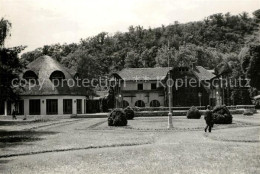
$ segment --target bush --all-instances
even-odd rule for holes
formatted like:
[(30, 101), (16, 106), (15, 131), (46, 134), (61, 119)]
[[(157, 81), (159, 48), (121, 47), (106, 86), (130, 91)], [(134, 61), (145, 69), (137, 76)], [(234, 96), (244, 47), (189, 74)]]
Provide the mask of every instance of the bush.
[(201, 115), (198, 109), (194, 106), (192, 106), (188, 111), (186, 115), (188, 119), (200, 119), (201, 117)]
[(135, 113), (133, 109), (132, 108), (128, 106), (128, 107), (124, 109), (124, 111), (126, 115), (127, 120), (133, 119), (135, 117)]
[(225, 105), (221, 105), (223, 106), (217, 106), (213, 109), (213, 113), (214, 123), (217, 124), (231, 124), (232, 122), (232, 116), (228, 109)]
[(127, 119), (125, 113), (123, 109), (113, 109), (108, 118), (108, 126), (126, 126), (127, 124)]

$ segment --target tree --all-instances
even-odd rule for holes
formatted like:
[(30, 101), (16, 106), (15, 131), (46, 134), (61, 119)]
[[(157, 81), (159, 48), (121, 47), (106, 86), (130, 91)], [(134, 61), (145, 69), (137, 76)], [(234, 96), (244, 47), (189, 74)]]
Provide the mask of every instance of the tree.
[(260, 9), (259, 9), (255, 11), (254, 10), (253, 14), (255, 17), (256, 18), (259, 20), (260, 20)]
[(26, 65), (35, 60), (39, 57), (43, 55), (43, 53), (42, 48), (38, 48), (32, 51), (28, 52), (27, 52), (21, 55), (21, 61)]
[[(253, 87), (258, 88), (256, 89), (260, 90), (260, 80), (259, 82), (260, 76), (260, 45), (250, 45), (248, 49), (243, 49), (240, 57), (242, 62), (242, 66), (243, 70), (248, 78), (250, 79), (250, 86)], [(245, 54), (246, 50), (248, 51), (247, 54), (246, 52)]]
[(250, 84), (253, 87), (258, 88), (256, 89), (260, 90), (260, 80), (259, 82), (260, 76), (260, 45), (251, 45), (249, 49), (250, 57), (250, 61), (247, 68), (244, 69), (244, 70), (246, 73), (247, 77), (251, 79)]
[(167, 67), (168, 65), (168, 58), (169, 60), (169, 66), (174, 66), (176, 63), (176, 58), (175, 56), (176, 52), (175, 48), (169, 48), (169, 47), (165, 45), (166, 46), (164, 46), (158, 50), (157, 54), (155, 60), (156, 58), (156, 66), (159, 67)]
[(4, 44), (7, 37), (10, 34), (11, 24), (9, 21), (2, 18), (0, 21), (0, 101), (15, 101), (19, 98), (18, 94), (19, 90), (19, 88), (14, 88), (12, 84), (13, 79), (19, 79), (18, 73), (19, 74), (20, 73), (22, 69), (22, 65), (18, 57), (18, 54), (25, 48), (24, 46), (20, 46), (11, 48), (5, 48)]
[(125, 62), (125, 67), (130, 68), (139, 68), (143, 67), (143, 63), (141, 59), (140, 60), (140, 55), (133, 51), (130, 51), (129, 53), (128, 51)]
[(144, 67), (154, 67), (156, 63), (155, 59), (157, 52), (157, 47), (153, 46), (155, 47), (153, 47), (150, 49), (146, 49), (146, 50), (142, 52), (141, 57), (142, 62), (143, 60)]
[(176, 63), (178, 63), (174, 66), (189, 66), (193, 63), (197, 62), (196, 53), (196, 46), (195, 46), (191, 44), (189, 45), (181, 46), (177, 52), (176, 57)]
[[(254, 19), (244, 12), (238, 15), (233, 15), (229, 13), (223, 14), (214, 14), (208, 17), (204, 21), (191, 22), (183, 24), (177, 22), (171, 25), (145, 29), (141, 26), (130, 26), (127, 32), (122, 33), (118, 32), (113, 35), (103, 32), (100, 33), (95, 36), (83, 39), (77, 44), (58, 44), (47, 45), (32, 52), (23, 54), (22, 58), (27, 63), (32, 61), (42, 54), (45, 54), (55, 58), (68, 68), (76, 69), (81, 59), (77, 57), (78, 53), (73, 54), (79, 49), (87, 55), (90, 55), (95, 58), (96, 63), (100, 65), (99, 75), (108, 74), (112, 72), (119, 71), (126, 67), (143, 67), (168, 66), (168, 58), (170, 54), (170, 66), (178, 66), (178, 63), (190, 64), (191, 62), (195, 62), (198, 57), (197, 65), (214, 69), (223, 59), (223, 55), (233, 54), (238, 54), (244, 44), (253, 42), (258, 43), (258, 21), (255, 17), (260, 13), (256, 10)], [(88, 66), (88, 62), (82, 66)]]

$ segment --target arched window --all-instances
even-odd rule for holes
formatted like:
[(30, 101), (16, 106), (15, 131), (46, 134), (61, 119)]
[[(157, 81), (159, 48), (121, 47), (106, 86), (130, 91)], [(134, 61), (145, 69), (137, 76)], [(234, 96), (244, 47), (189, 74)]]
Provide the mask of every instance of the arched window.
[(135, 106), (140, 107), (145, 107), (145, 103), (141, 100), (139, 100), (135, 102)]
[(74, 79), (78, 79), (79, 77), (79, 73), (77, 73), (74, 75)]
[(150, 107), (160, 107), (160, 102), (157, 100), (152, 100), (150, 103)]
[(127, 101), (123, 100), (123, 108), (125, 108), (129, 106), (129, 103)]
[(55, 71), (50, 75), (50, 79), (56, 86), (59, 82), (59, 86), (61, 83), (63, 78), (64, 80), (65, 78), (65, 76), (63, 72), (59, 71)]
[(37, 83), (38, 76), (32, 71), (30, 70), (28, 71), (26, 71), (23, 76), (23, 78), (27, 80), (28, 82), (33, 83)]
[(28, 71), (26, 71), (23, 76), (23, 78), (27, 80), (32, 79), (38, 79), (37, 75), (32, 71), (30, 70)]

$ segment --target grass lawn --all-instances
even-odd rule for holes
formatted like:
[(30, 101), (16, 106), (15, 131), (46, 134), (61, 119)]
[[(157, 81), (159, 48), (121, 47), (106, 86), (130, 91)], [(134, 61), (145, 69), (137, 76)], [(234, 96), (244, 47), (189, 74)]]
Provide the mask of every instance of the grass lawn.
[[(258, 115), (252, 117), (240, 116), (235, 115), (233, 124), (227, 125), (214, 125), (212, 133), (204, 133), (205, 123), (203, 117), (200, 119), (186, 119), (186, 117), (174, 117), (173, 122), (174, 128), (171, 130), (167, 130), (167, 117), (141, 117), (129, 121), (127, 127), (111, 127), (107, 126), (106, 119), (83, 119), (80, 121), (63, 126), (51, 127), (47, 129), (42, 128), (34, 131), (38, 132), (43, 131), (57, 132), (53, 134), (39, 134), (41, 140), (28, 143), (10, 148), (4, 148), (4, 153), (13, 152), (20, 153), (22, 152), (39, 151), (39, 154), (31, 155), (24, 155), (0, 159), (0, 172), (1, 170), (1, 160), (4, 164), (2, 170), (6, 173), (127, 173), (131, 174), (140, 173), (172, 173), (221, 174), (260, 173), (260, 141), (259, 137), (260, 127), (260, 120)], [(46, 154), (43, 150), (55, 150)], [(65, 151), (54, 151), (58, 149), (62, 149)]]

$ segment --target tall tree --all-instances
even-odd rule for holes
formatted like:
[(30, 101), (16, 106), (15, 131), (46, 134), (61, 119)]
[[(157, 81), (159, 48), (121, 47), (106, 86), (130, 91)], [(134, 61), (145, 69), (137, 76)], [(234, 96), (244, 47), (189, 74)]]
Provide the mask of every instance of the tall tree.
[(156, 66), (159, 67), (167, 67), (168, 65), (168, 58), (169, 60), (169, 66), (174, 66), (176, 63), (176, 52), (175, 48), (169, 48), (169, 47), (165, 45), (166, 46), (164, 46), (158, 50), (156, 58)]
[[(250, 84), (251, 86), (257, 88), (259, 91), (260, 89), (260, 80), (259, 82), (260, 76), (260, 45), (250, 45), (249, 50), (248, 48), (248, 53), (244, 53), (243, 52), (244, 57), (241, 56), (242, 62), (242, 67), (248, 78), (251, 79)], [(243, 51), (245, 52), (245, 49), (241, 51)]]
[(128, 51), (125, 62), (125, 67), (130, 68), (139, 68), (143, 67), (143, 63), (141, 59), (140, 60), (140, 55), (133, 51), (130, 51), (129, 53)]
[(4, 44), (6, 39), (9, 34), (10, 36), (11, 23), (7, 20), (2, 18), (0, 21), (0, 100), (3, 101), (9, 100), (10, 101), (14, 101), (18, 99), (19, 98), (18, 93), (19, 88), (15, 88), (12, 84), (12, 81), (17, 78), (18, 80), (19, 78), (18, 74), (21, 72), (22, 66), (18, 57), (18, 55), (25, 47), (21, 46), (10, 48), (5, 48)]

